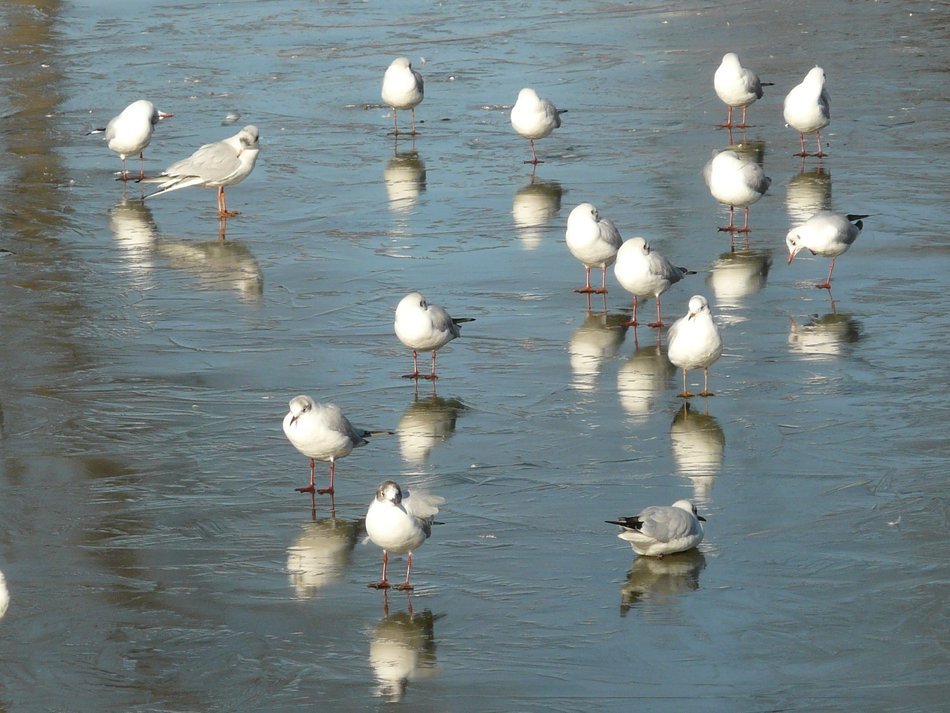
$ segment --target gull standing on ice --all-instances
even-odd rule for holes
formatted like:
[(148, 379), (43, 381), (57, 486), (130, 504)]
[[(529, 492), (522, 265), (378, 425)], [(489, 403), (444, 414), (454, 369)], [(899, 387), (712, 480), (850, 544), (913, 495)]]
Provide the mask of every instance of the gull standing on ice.
[[(617, 228), (611, 220), (599, 216), (598, 208), (589, 203), (581, 203), (573, 209), (568, 218), (565, 238), (568, 248), (575, 257), (585, 265), (586, 284), (584, 288), (575, 289), (575, 292), (589, 294), (593, 293), (606, 294), (606, 268), (613, 264), (623, 241)], [(592, 288), (590, 282), (590, 272), (592, 267), (599, 267), (602, 271), (602, 288)]]
[[(755, 160), (742, 159), (735, 150), (723, 150), (715, 155), (704, 167), (704, 178), (712, 196), (719, 202), (729, 207), (729, 225), (718, 227), (719, 231), (741, 232), (746, 233), (750, 232), (749, 223), (749, 207), (763, 196), (771, 184), (771, 178), (767, 177), (759, 164)], [(745, 214), (744, 226), (740, 228), (734, 225), (734, 207), (743, 207)]]
[(832, 273), (834, 269), (836, 258), (846, 252), (857, 238), (863, 228), (863, 219), (869, 215), (849, 214), (845, 215), (828, 211), (819, 211), (803, 224), (793, 229), (787, 234), (786, 243), (789, 250), (788, 264), (802, 249), (807, 249), (814, 255), (832, 258), (826, 282), (816, 285), (817, 288), (830, 289)]
[(367, 585), (372, 588), (387, 589), (391, 586), (387, 579), (388, 554), (408, 554), (408, 560), (405, 581), (394, 586), (399, 590), (413, 590), (410, 580), (413, 554), (430, 536), (434, 518), (445, 499), (417, 492), (412, 498), (408, 491), (403, 491), (395, 481), (387, 480), (379, 486), (366, 514), (365, 523), (367, 535), (372, 542), (383, 549), (382, 575), (380, 581)]
[(686, 399), (694, 395), (687, 390), (686, 382), (687, 371), (691, 369), (704, 368), (704, 390), (698, 395), (706, 397), (715, 395), (708, 388), (708, 367), (718, 359), (722, 352), (722, 341), (717, 327), (712, 318), (706, 298), (701, 295), (694, 295), (689, 302), (687, 315), (677, 320), (668, 330), (668, 347), (667, 354), (669, 361), (683, 371), (683, 392), (678, 395)]
[(90, 134), (104, 132), (108, 148), (119, 154), (122, 165), (120, 180), (128, 181), (130, 177), (126, 165), (126, 157), (138, 154), (140, 159), (140, 180), (145, 178), (144, 167), (144, 149), (149, 145), (155, 125), (161, 120), (172, 117), (172, 114), (159, 111), (149, 100), (139, 100), (130, 104), (118, 115), (110, 120), (106, 127), (93, 130)]
[[(436, 352), (447, 343), (460, 336), (460, 325), (464, 323), (474, 321), (474, 318), (453, 318), (441, 306), (428, 304), (422, 293), (414, 292), (402, 298), (395, 311), (394, 331), (399, 340), (413, 352), (413, 372), (402, 377), (416, 379), (420, 378), (433, 380), (437, 379), (436, 372)], [(417, 361), (418, 351), (432, 351), (430, 375), (420, 375)]]
[(253, 170), (259, 151), (259, 134), (256, 126), (248, 125), (232, 137), (202, 146), (189, 157), (173, 164), (158, 177), (143, 180), (148, 183), (160, 183), (158, 190), (148, 195), (146, 199), (179, 189), (195, 186), (217, 189), (218, 214), (221, 219), (238, 215), (238, 211), (227, 211), (224, 187), (235, 185), (244, 180)]
[(551, 134), (554, 129), (561, 126), (560, 114), (564, 113), (568, 110), (558, 110), (552, 102), (539, 96), (533, 88), (522, 88), (519, 93), (517, 100), (511, 111), (510, 118), (513, 128), (524, 138), (529, 140), (533, 156), (532, 160), (527, 160), (524, 162), (536, 165), (543, 162), (537, 156), (535, 149), (534, 142)]
[(682, 499), (677, 501), (671, 506), (650, 506), (641, 511), (638, 515), (621, 517), (616, 521), (605, 521), (609, 524), (615, 524), (624, 528), (617, 536), (630, 543), (633, 550), (640, 555), (660, 557), (692, 549), (702, 542), (704, 535), (702, 523), (706, 519), (698, 515), (696, 509), (689, 500)]
[[(368, 437), (387, 432), (372, 432), (354, 428), (337, 405), (330, 403), (318, 403), (308, 395), (299, 395), (289, 401), (289, 411), (283, 419), (283, 431), (293, 446), (304, 455), (310, 458), (310, 484), (295, 489), (300, 492), (334, 495), (335, 460), (346, 456), (355, 448), (365, 445)], [(315, 460), (328, 461), (331, 465), (329, 487), (316, 490), (314, 476)]]
[(617, 280), (625, 289), (633, 294), (633, 317), (627, 326), (638, 326), (637, 315), (638, 297), (653, 296), (656, 300), (657, 320), (647, 325), (656, 328), (662, 328), (660, 295), (687, 275), (697, 273), (686, 268), (674, 266), (666, 257), (654, 251), (643, 237), (635, 237), (626, 241), (617, 253), (614, 270)]
[(398, 110), (411, 110), (411, 136), (417, 135), (414, 119), (414, 110), (424, 99), (424, 82), (420, 73), (412, 68), (410, 59), (406, 57), (399, 57), (394, 60), (387, 69), (384, 75), (381, 95), (384, 102), (393, 108), (394, 126), (392, 135), (396, 136), (400, 134), (398, 127)]
[(742, 108), (741, 123), (735, 126), (742, 128), (747, 128), (746, 117), (747, 108), (758, 99), (762, 98), (763, 94), (762, 86), (770, 86), (772, 83), (762, 83), (756, 73), (749, 69), (742, 66), (737, 55), (731, 52), (724, 55), (720, 65), (714, 75), (714, 88), (717, 95), (728, 107), (727, 120), (719, 127), (732, 129), (734, 125), (732, 118), (734, 108)]
[[(785, 97), (783, 113), (786, 124), (800, 133), (801, 151), (793, 155), (803, 157), (813, 155), (820, 158), (826, 155), (822, 152), (820, 130), (830, 124), (830, 106), (829, 97), (825, 87), (825, 72), (820, 66), (815, 66), (808, 73), (802, 82), (794, 87)], [(805, 134), (816, 133), (818, 151), (814, 154), (809, 154), (805, 148)]]

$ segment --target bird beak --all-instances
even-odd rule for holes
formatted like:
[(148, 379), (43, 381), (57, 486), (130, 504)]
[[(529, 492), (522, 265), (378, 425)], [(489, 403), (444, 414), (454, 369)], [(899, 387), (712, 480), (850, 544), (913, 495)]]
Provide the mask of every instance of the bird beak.
[(795, 254), (794, 253), (790, 253), (788, 259), (787, 264), (791, 264), (795, 256)]
[(694, 312), (689, 312), (688, 317), (688, 319), (692, 320), (696, 315), (696, 313)]
[(293, 416), (290, 421), (290, 425), (294, 425), (294, 424), (299, 417), (299, 414)]
[(169, 113), (159, 112), (158, 116), (160, 120), (163, 119), (171, 118), (175, 115)]

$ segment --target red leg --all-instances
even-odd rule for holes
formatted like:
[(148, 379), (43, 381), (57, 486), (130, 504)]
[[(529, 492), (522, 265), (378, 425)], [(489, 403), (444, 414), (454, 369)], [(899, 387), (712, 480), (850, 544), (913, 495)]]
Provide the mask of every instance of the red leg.
[(315, 460), (311, 458), (310, 461), (310, 482), (309, 486), (300, 487), (295, 489), (298, 492), (308, 492), (312, 494), (315, 492)]
[(660, 328), (664, 326), (661, 317), (661, 305), (660, 296), (656, 294), (656, 303), (657, 317), (656, 321), (648, 324), (649, 327), (656, 328)]
[(738, 126), (738, 128), (747, 128), (746, 117), (746, 115), (747, 107), (742, 107), (742, 113), (741, 122)]
[(218, 207), (219, 217), (226, 218), (233, 217), (240, 214), (238, 211), (227, 211), (226, 198), (224, 187), (222, 186), (218, 188)]
[(730, 105), (728, 105), (727, 116), (726, 122), (719, 125), (719, 128), (727, 128), (731, 129), (733, 126), (732, 119), (733, 111), (733, 107)]
[(806, 152), (805, 145), (804, 134), (800, 132), (800, 141), (801, 147), (801, 151), (792, 155), (805, 158), (809, 154)]
[(421, 378), (434, 381), (438, 378), (436, 374), (436, 351), (433, 349), (431, 359), (431, 365), (430, 374), (426, 376), (421, 376)]
[(403, 591), (409, 591), (413, 590), (413, 586), (410, 582), (410, 578), (412, 565), (412, 554), (411, 551), (408, 555), (408, 562), (405, 581), (401, 584), (395, 585), (395, 589)]
[(590, 266), (585, 265), (585, 273), (586, 279), (584, 288), (578, 288), (573, 291), (584, 294), (590, 294), (595, 291), (591, 286), (590, 281)]
[(683, 390), (678, 396), (685, 398), (689, 398), (694, 395), (687, 390), (687, 370), (682, 368), (683, 376)]
[(703, 391), (698, 395), (706, 397), (714, 396), (714, 393), (708, 390), (708, 367), (704, 369), (704, 387)]
[(736, 226), (734, 224), (734, 206), (730, 205), (729, 208), (729, 224), (726, 226), (719, 227), (718, 231), (722, 232), (729, 231), (731, 232), (736, 230)]
[(414, 117), (414, 106), (411, 110), (411, 135), (416, 137), (417, 133), (417, 132), (415, 128)]
[(830, 290), (831, 286), (831, 279), (832, 275), (835, 265), (836, 258), (833, 258), (831, 262), (828, 274), (825, 282), (816, 285), (816, 288), (825, 289)]
[(532, 156), (533, 156), (532, 160), (526, 160), (525, 163), (531, 163), (536, 165), (544, 161), (539, 160), (537, 156), (535, 148), (533, 139), (529, 139), (530, 146), (532, 151)]
[(744, 227), (736, 229), (736, 232), (745, 233), (749, 233), (751, 229), (750, 230), (749, 223), (749, 208), (747, 205), (744, 209)]
[(820, 158), (827, 155), (822, 150), (821, 141), (820, 130), (816, 132), (818, 152), (814, 155)]
[(631, 326), (635, 327), (639, 326), (639, 322), (637, 320), (638, 303), (638, 299), (636, 295), (633, 296), (632, 304), (633, 316), (631, 320), (627, 322), (624, 326)]
[(334, 493), (334, 483), (335, 463), (335, 459), (331, 458), (330, 463), (330, 476), (329, 487), (317, 490), (317, 494), (328, 494), (332, 496)]
[(388, 553), (383, 549), (383, 554), (382, 577), (378, 582), (372, 583), (367, 585), (368, 587), (376, 589), (388, 589), (390, 585), (387, 579), (387, 575)]
[(420, 378), (420, 374), (418, 369), (417, 358), (418, 355), (416, 350), (413, 350), (412, 354), (413, 356), (413, 369), (412, 373), (403, 375), (402, 379), (403, 378), (407, 378), (416, 379)]

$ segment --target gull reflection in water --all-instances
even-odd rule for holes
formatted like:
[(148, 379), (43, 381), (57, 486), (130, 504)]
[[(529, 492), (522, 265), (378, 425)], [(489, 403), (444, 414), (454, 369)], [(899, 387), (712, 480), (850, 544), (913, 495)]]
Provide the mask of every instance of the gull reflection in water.
[(800, 324), (791, 318), (788, 340), (790, 351), (815, 360), (829, 360), (850, 354), (853, 346), (863, 337), (863, 330), (860, 321), (848, 314), (833, 312), (820, 317), (816, 315), (807, 323)]
[(137, 287), (142, 290), (151, 287), (153, 282), (154, 258), (154, 249), (158, 239), (158, 229), (149, 207), (140, 199), (124, 199), (109, 211), (109, 228), (117, 245), (122, 249), (124, 258), (137, 281)]
[(431, 677), (438, 673), (435, 652), (434, 623), (445, 615), (435, 615), (428, 609), (418, 614), (414, 613), (410, 600), (408, 611), (389, 614), (388, 597), (384, 606), (385, 615), (375, 627), (369, 649), (369, 660), (377, 682), (377, 695), (389, 702), (399, 702), (405, 694), (409, 681)]
[(426, 188), (426, 172), (424, 160), (415, 149), (406, 152), (400, 153), (394, 149), (394, 156), (390, 158), (384, 170), (384, 182), (389, 202), (389, 208), (395, 213), (404, 215), (408, 213), (416, 206), (419, 196)]
[(594, 390), (597, 377), (604, 363), (615, 356), (624, 340), (627, 327), (628, 318), (625, 314), (588, 313), (584, 321), (571, 336), (568, 347), (570, 363), (574, 378), (573, 384), (576, 389), (585, 391)]
[(396, 430), (402, 457), (408, 464), (421, 465), (425, 463), (433, 449), (448, 440), (455, 431), (457, 418), (466, 407), (459, 399), (442, 399), (434, 393), (428, 398), (420, 399), (417, 392), (412, 402), (402, 416)]
[(10, 599), (9, 591), (7, 586), (5, 577), (2, 571), (0, 571), (0, 620), (4, 617), (7, 611), (9, 605)]
[(545, 224), (560, 211), (563, 192), (561, 184), (556, 181), (546, 181), (538, 179), (532, 174), (531, 182), (517, 191), (514, 197), (512, 211), (513, 219), (524, 248), (531, 251), (541, 244)]
[(772, 262), (771, 254), (767, 251), (747, 249), (727, 252), (720, 255), (714, 263), (706, 283), (714, 292), (719, 310), (739, 307), (745, 297), (756, 293), (764, 288)]
[(649, 603), (664, 603), (674, 599), (685, 593), (699, 589), (699, 575), (706, 565), (704, 554), (695, 548), (688, 551), (665, 556), (661, 558), (640, 556), (636, 557), (621, 588), (620, 616), (625, 616), (631, 608)]
[(171, 267), (184, 270), (196, 276), (202, 289), (222, 289), (235, 291), (244, 302), (256, 302), (261, 299), (263, 292), (263, 273), (257, 260), (248, 248), (240, 242), (218, 240), (196, 243), (185, 241), (160, 240), (155, 247), (156, 253), (167, 260)]
[(786, 208), (792, 227), (802, 224), (820, 210), (830, 210), (832, 202), (832, 187), (831, 174), (820, 166), (806, 173), (803, 166), (802, 171), (790, 179), (786, 194)]
[(649, 345), (640, 346), (637, 340), (637, 331), (634, 327), (635, 353), (619, 367), (617, 378), (617, 388), (620, 405), (628, 416), (634, 419), (641, 419), (653, 413), (656, 397), (666, 389), (676, 369), (669, 361), (660, 342), (660, 330), (656, 331), (657, 343)]
[(365, 534), (364, 520), (345, 520), (331, 517), (313, 520), (304, 524), (298, 537), (287, 549), (287, 570), (297, 598), (303, 600), (315, 598), (324, 587), (341, 579), (350, 561), (352, 552), (360, 537)]
[(673, 459), (678, 471), (690, 478), (694, 488), (693, 503), (697, 505), (707, 504), (711, 499), (710, 494), (716, 475), (720, 473), (724, 459), (725, 435), (716, 418), (706, 413), (700, 413), (694, 410), (689, 403), (684, 403), (673, 419), (670, 430), (670, 435)]

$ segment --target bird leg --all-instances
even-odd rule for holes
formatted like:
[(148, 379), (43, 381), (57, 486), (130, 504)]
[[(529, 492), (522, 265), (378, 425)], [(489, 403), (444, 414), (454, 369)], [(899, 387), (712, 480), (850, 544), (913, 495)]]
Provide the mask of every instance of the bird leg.
[(434, 382), (438, 378), (436, 374), (436, 350), (433, 349), (431, 359), (431, 367), (429, 375), (420, 375), (420, 378), (426, 379), (430, 380)]
[(578, 288), (573, 291), (584, 294), (589, 294), (593, 293), (604, 294), (606, 293), (606, 289), (605, 285), (606, 281), (606, 270), (604, 267), (603, 281), (604, 287), (601, 289), (592, 288), (590, 282), (590, 266), (585, 265), (585, 273), (586, 279), (584, 288)]
[(298, 492), (308, 492), (312, 494), (315, 493), (315, 461), (312, 457), (310, 460), (310, 483), (308, 486), (300, 487), (294, 489)]
[(140, 173), (139, 180), (145, 179), (144, 162), (144, 151), (142, 151), (139, 156), (140, 160)]
[(527, 160), (523, 163), (531, 163), (535, 165), (535, 166), (540, 163), (544, 163), (537, 157), (533, 139), (529, 139), (529, 141), (533, 156), (532, 160)]
[(830, 292), (831, 286), (831, 279), (833, 271), (835, 266), (835, 262), (836, 258), (833, 258), (831, 262), (828, 274), (825, 282), (816, 285), (816, 288), (823, 289), (828, 289)]
[(328, 494), (333, 496), (334, 492), (334, 482), (335, 460), (331, 457), (330, 464), (330, 478), (329, 487), (325, 488), (318, 489), (316, 492), (319, 494)]
[(729, 224), (725, 226), (718, 227), (718, 231), (721, 232), (730, 231), (730, 232), (738, 230), (734, 223), (734, 206), (730, 205), (729, 208)]
[(401, 378), (419, 379), (421, 375), (420, 374), (418, 369), (417, 358), (418, 355), (416, 350), (413, 350), (413, 372), (409, 374), (404, 374)]
[(821, 142), (820, 130), (816, 132), (817, 145), (818, 149), (817, 154), (814, 154), (816, 157), (821, 158), (827, 155), (822, 151)]
[(744, 129), (748, 127), (746, 120), (746, 115), (747, 107), (742, 107), (742, 112), (741, 123), (737, 127)]
[(733, 128), (732, 118), (733, 112), (733, 108), (731, 105), (727, 105), (728, 109), (727, 114), (727, 118), (725, 123), (719, 125), (719, 128), (729, 128), (729, 129)]
[(704, 389), (699, 395), (703, 397), (707, 397), (714, 396), (714, 393), (708, 390), (708, 366), (704, 370)]
[(682, 370), (683, 374), (683, 391), (677, 396), (684, 398), (689, 398), (695, 395), (687, 391), (687, 371), (685, 368)]
[(632, 319), (624, 324), (623, 326), (628, 326), (636, 327), (640, 324), (637, 320), (638, 302), (638, 298), (634, 294), (632, 302), (632, 308), (633, 314)]
[(383, 553), (383, 557), (382, 574), (381, 579), (377, 582), (368, 584), (368, 588), (381, 589), (388, 589), (390, 585), (387, 579), (387, 575), (388, 553), (384, 548)]
[(410, 591), (414, 589), (410, 582), (410, 578), (412, 565), (412, 555), (411, 551), (408, 555), (408, 562), (405, 581), (403, 583), (395, 585), (395, 589), (402, 591)]
[(658, 294), (656, 297), (657, 321), (648, 324), (649, 327), (656, 328), (660, 328), (664, 326), (664, 325), (661, 319), (661, 304), (660, 297)]
[(414, 115), (414, 108), (415, 107), (411, 108), (411, 135), (413, 136), (417, 136), (417, 132), (415, 128)]
[(744, 206), (744, 226), (741, 228), (736, 228), (736, 232), (743, 233), (749, 233), (751, 230), (749, 226), (749, 206)]
[(218, 214), (220, 218), (230, 218), (239, 215), (239, 211), (227, 211), (225, 191), (223, 186), (219, 186), (218, 191)]

